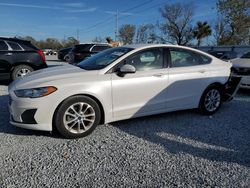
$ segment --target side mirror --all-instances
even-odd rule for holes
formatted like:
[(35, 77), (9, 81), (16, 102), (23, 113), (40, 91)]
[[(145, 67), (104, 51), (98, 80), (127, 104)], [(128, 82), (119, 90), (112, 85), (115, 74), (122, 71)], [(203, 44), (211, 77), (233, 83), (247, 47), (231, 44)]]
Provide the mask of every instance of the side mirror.
[(119, 73), (124, 74), (135, 73), (136, 72), (136, 68), (132, 65), (128, 64), (125, 64), (120, 68)]

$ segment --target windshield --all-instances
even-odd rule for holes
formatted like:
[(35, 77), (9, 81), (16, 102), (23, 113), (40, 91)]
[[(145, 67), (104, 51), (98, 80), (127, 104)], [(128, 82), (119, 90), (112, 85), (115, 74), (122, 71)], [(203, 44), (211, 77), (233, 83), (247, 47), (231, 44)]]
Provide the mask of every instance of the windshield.
[(104, 68), (110, 64), (130, 51), (133, 50), (132, 48), (120, 47), (116, 48), (113, 48), (105, 50), (83, 61), (78, 64), (77, 66), (83, 69), (88, 70), (99, 70)]

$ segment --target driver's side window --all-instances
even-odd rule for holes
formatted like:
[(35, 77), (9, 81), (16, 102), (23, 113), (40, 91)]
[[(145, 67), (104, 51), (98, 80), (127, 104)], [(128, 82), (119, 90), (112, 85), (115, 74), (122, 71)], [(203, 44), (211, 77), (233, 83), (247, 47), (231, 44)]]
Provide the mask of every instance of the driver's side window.
[(159, 69), (163, 68), (163, 49), (159, 48), (152, 48), (154, 49), (150, 49), (144, 50), (135, 54), (131, 56), (126, 59), (125, 64), (129, 64), (135, 67), (136, 69), (136, 71), (143, 71), (155, 69)]

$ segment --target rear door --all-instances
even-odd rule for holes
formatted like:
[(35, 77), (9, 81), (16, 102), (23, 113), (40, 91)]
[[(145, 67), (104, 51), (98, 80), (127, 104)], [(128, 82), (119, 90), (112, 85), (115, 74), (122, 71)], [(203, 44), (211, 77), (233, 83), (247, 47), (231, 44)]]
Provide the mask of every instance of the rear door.
[(210, 74), (209, 65), (212, 60), (208, 57), (190, 50), (179, 48), (169, 48), (169, 54), (171, 58), (171, 64), (169, 68), (169, 82), (167, 98), (168, 99), (167, 104), (168, 109), (172, 110), (179, 109), (193, 108), (197, 107), (201, 96), (206, 87), (209, 85), (210, 78)]
[(0, 40), (0, 79), (5, 79), (9, 78), (10, 68), (11, 70), (11, 64), (13, 61), (13, 54), (10, 48), (4, 40)]

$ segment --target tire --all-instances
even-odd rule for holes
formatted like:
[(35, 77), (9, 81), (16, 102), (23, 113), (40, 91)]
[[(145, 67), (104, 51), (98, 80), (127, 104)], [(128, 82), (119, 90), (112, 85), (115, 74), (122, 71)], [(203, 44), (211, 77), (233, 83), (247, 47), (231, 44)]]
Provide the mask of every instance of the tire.
[(56, 127), (58, 131), (63, 137), (72, 139), (73, 138), (77, 138), (84, 137), (88, 135), (93, 132), (93, 131), (97, 126), (100, 122), (101, 116), (101, 112), (99, 107), (97, 103), (92, 99), (88, 97), (84, 96), (74, 96), (65, 100), (60, 106), (56, 112), (55, 116), (55, 120), (54, 122)]
[(200, 100), (199, 107), (199, 112), (204, 115), (211, 115), (217, 112), (221, 106), (222, 102), (222, 92), (221, 88), (217, 86), (209, 86), (204, 92)]
[(64, 58), (64, 62), (65, 60), (68, 64), (69, 60), (69, 56), (67, 54)]
[(14, 68), (11, 74), (11, 79), (14, 80), (20, 77), (24, 77), (25, 76), (29, 73), (34, 71), (34, 70), (31, 66), (25, 65), (19, 65), (15, 67)]

